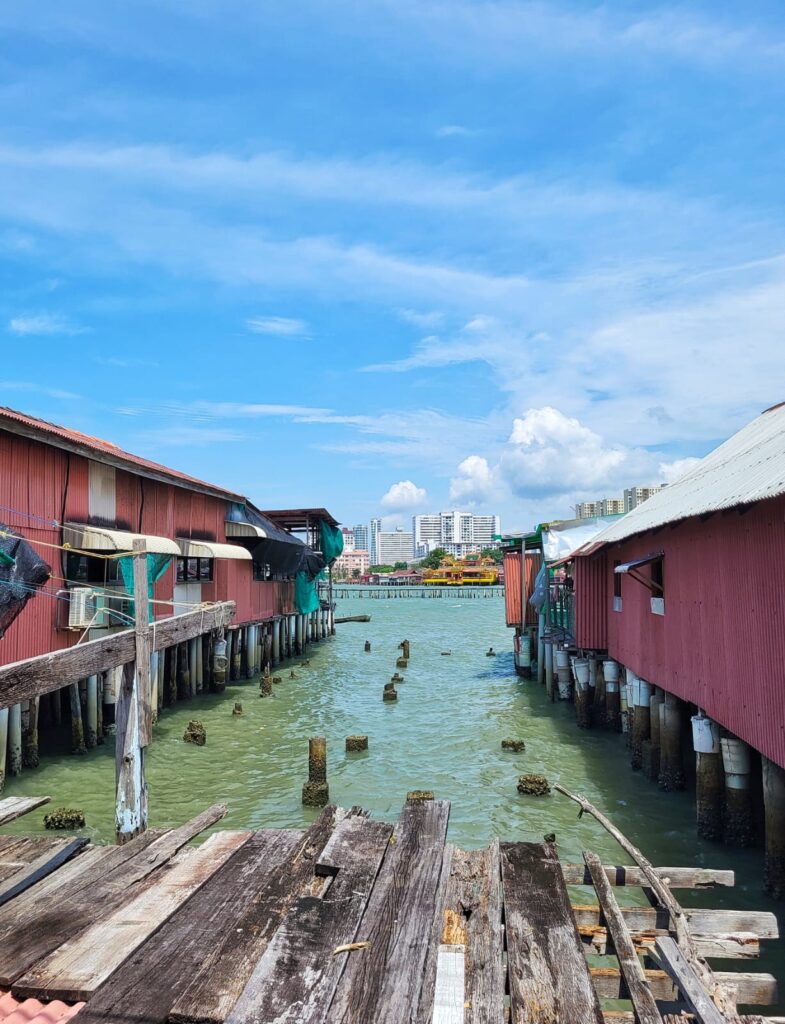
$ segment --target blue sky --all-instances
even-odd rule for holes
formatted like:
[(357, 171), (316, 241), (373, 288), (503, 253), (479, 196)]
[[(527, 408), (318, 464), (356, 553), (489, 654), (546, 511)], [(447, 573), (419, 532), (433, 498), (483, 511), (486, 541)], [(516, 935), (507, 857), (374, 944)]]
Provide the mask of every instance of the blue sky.
[(302, 0), (298, 3), (185, 0), (109, 4), (86, 0), (0, 5), (0, 334), (4, 350), (0, 402), (101, 436), (141, 454), (247, 493), (263, 508), (318, 504), (350, 524), (384, 511), (389, 523), (454, 505), (499, 513), (507, 530), (568, 514), (576, 501), (673, 476), (767, 406), (784, 399), (785, 358), (785, 15), (781, 3), (526, 3), (507, 0)]

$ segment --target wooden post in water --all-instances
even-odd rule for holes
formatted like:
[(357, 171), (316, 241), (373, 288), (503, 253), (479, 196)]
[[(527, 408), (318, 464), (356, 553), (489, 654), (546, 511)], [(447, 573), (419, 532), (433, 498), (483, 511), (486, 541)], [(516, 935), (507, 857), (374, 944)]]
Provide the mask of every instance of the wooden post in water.
[(86, 688), (87, 692), (86, 707), (86, 728), (85, 743), (87, 748), (92, 748), (97, 745), (98, 735), (98, 675), (92, 675), (88, 677)]
[(146, 830), (148, 817), (147, 789), (144, 772), (144, 751), (151, 739), (152, 728), (150, 643), (147, 560), (144, 540), (140, 538), (133, 541), (134, 556), (135, 650), (136, 660), (123, 666), (123, 674), (117, 705), (116, 777), (117, 781), (116, 814), (116, 835), (118, 844), (123, 844)]
[(785, 899), (785, 770), (771, 760), (763, 756), (762, 761), (763, 795), (764, 799), (766, 856), (765, 867), (765, 880), (767, 892), (775, 899)]
[(151, 654), (151, 705), (152, 721), (154, 725), (157, 722), (160, 697), (159, 664), (160, 658), (163, 657), (163, 652), (153, 651)]
[(189, 679), (189, 693), (191, 697), (195, 696), (198, 690), (197, 679), (198, 672), (197, 667), (197, 656), (198, 638), (195, 637), (188, 641)]
[(309, 741), (309, 779), (303, 786), (302, 801), (304, 805), (318, 807), (325, 806), (329, 800), (329, 792), (327, 780), (327, 754), (325, 737), (312, 737)]
[(281, 628), (282, 620), (274, 619), (272, 622), (272, 636), (271, 659), (271, 665), (274, 667), (279, 663), (281, 646)]
[(0, 709), (0, 793), (3, 791), (5, 783), (7, 754), (7, 746), (9, 715), (8, 707)]
[(685, 786), (681, 739), (681, 709), (679, 699), (673, 694), (665, 693), (664, 702), (659, 705), (660, 725), (660, 763), (659, 786), (666, 791), (684, 790)]
[(39, 734), (38, 729), (40, 696), (36, 695), (30, 699), (26, 726), (23, 737), (22, 763), (24, 767), (31, 768), (39, 767)]
[(8, 730), (8, 744), (9, 748), (8, 769), (10, 775), (19, 775), (22, 769), (22, 740), (21, 717), (21, 704), (16, 704), (10, 707)]
[(659, 706), (664, 700), (663, 691), (658, 687), (653, 687), (650, 699), (650, 738), (642, 743), (642, 768), (645, 776), (652, 781), (657, 781), (660, 767), (660, 717)]
[(86, 751), (82, 711), (79, 690), (79, 682), (73, 682), (69, 688), (71, 723), (72, 753), (77, 754), (82, 754)]

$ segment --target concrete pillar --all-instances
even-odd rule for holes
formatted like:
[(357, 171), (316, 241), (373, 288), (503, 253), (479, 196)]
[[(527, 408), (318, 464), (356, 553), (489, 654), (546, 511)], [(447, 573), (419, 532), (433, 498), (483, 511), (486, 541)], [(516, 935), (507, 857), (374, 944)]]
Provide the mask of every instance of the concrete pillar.
[(725, 737), (720, 740), (725, 777), (725, 841), (731, 845), (746, 846), (751, 845), (755, 837), (751, 784), (751, 765), (750, 748), (746, 743), (734, 737)]
[(200, 635), (196, 639), (196, 664), (195, 687), (196, 693), (202, 693), (204, 689), (204, 637)]
[(635, 771), (643, 767), (643, 744), (650, 739), (650, 714), (651, 684), (644, 680), (636, 677), (633, 686), (634, 697), (633, 695), (634, 709), (632, 727), (631, 766)]
[(277, 665), (280, 659), (281, 639), (281, 630), (282, 620), (274, 620), (272, 623), (272, 654), (271, 659), (273, 667)]
[(660, 771), (658, 781), (660, 788), (666, 791), (676, 791), (685, 789), (685, 780), (681, 734), (681, 722), (682, 712), (681, 703), (675, 695), (665, 692), (664, 700), (659, 706), (660, 746)]
[(555, 700), (554, 666), (553, 649), (553, 642), (551, 637), (547, 637), (544, 642), (545, 656), (545, 681), (546, 691), (551, 701)]
[(720, 726), (701, 713), (691, 719), (693, 746), (696, 758), (696, 803), (697, 833), (701, 838), (717, 841), (723, 839), (725, 791), (725, 778), (720, 743)]
[(30, 698), (23, 734), (22, 762), (24, 767), (29, 768), (39, 767), (39, 709), (41, 700), (40, 695)]
[(322, 737), (312, 737), (309, 741), (309, 774), (308, 781), (303, 785), (302, 800), (304, 805), (320, 807), (328, 804), (329, 796), (327, 777), (327, 760), (326, 739)]
[(159, 697), (159, 674), (158, 669), (160, 652), (156, 651), (152, 651), (150, 655), (151, 696), (151, 706), (152, 722), (154, 723), (158, 720)]
[[(156, 652), (157, 660), (158, 689), (157, 692), (157, 711), (160, 712), (164, 705), (165, 687), (166, 653), (166, 649), (162, 649)], [(112, 678), (113, 693), (116, 699), (117, 687), (114, 687), (114, 674)], [(107, 674), (106, 681), (108, 684), (110, 677), (109, 672)], [(112, 715), (114, 721), (114, 709)]]
[(766, 845), (765, 878), (766, 890), (774, 899), (785, 899), (785, 770), (770, 759), (762, 756), (762, 773), (765, 819), (765, 839)]
[(223, 692), (225, 689), (228, 671), (228, 663), (229, 642), (225, 635), (224, 639), (216, 639), (213, 645), (213, 684), (216, 692)]
[(8, 730), (9, 718), (9, 708), (0, 709), (0, 794), (3, 790), (5, 784), (7, 753)]
[(531, 652), (532, 640), (531, 633), (528, 627), (524, 627), (519, 639), (519, 650), (520, 674), (525, 678), (531, 678)]
[(540, 612), (538, 622), (537, 645), (537, 681), (542, 685), (545, 681), (545, 646), (544, 642), (545, 624), (545, 614)]
[(92, 675), (87, 679), (86, 694), (87, 692), (86, 707), (86, 717), (85, 744), (88, 749), (97, 746), (98, 732), (98, 725), (97, 721), (98, 713), (98, 675)]
[(19, 775), (22, 769), (22, 735), (21, 704), (15, 704), (10, 709), (8, 728), (8, 746), (9, 750), (8, 765), (8, 772), (12, 775)]
[(198, 649), (199, 643), (198, 638), (195, 637), (188, 641), (189, 682), (189, 693), (191, 697), (195, 696), (198, 690), (197, 681), (197, 667)]
[(603, 661), (603, 672), (606, 698), (605, 709), (606, 727), (617, 732), (621, 732), (621, 708), (620, 697), (619, 666), (617, 662), (610, 659)]

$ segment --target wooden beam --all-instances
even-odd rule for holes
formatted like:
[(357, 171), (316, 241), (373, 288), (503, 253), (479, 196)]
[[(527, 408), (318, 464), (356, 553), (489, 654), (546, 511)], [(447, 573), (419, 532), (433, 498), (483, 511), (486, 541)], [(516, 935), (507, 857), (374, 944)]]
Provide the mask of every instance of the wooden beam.
[(149, 590), (150, 584), (147, 564), (146, 543), (142, 537), (133, 540), (133, 566), (135, 625), (135, 667), (139, 722), (139, 745), (143, 748), (148, 746), (152, 740), (151, 677), (151, 656), (149, 618)]
[[(136, 656), (136, 643), (135, 630), (128, 629), (72, 647), (6, 665), (0, 666), (0, 708), (8, 707), (37, 695), (57, 690), (70, 683), (134, 661)], [(227, 601), (180, 615), (156, 621), (151, 626), (151, 649), (157, 651), (229, 624), (235, 614), (235, 602)]]
[[(730, 932), (704, 935), (692, 933), (699, 955), (705, 958), (730, 959), (757, 959), (760, 955), (760, 943), (759, 936), (750, 932)], [(580, 926), (579, 930), (584, 946), (590, 946), (592, 954), (601, 956), (613, 954), (614, 949), (612, 939), (605, 928), (601, 926)], [(631, 937), (636, 948), (641, 952), (652, 950), (658, 937), (669, 934), (668, 930), (663, 928), (649, 931), (631, 931)]]
[(662, 1024), (662, 1020), (631, 937), (599, 858), (593, 852), (585, 851), (584, 858), (597, 892), (598, 899), (612, 937), (620, 968), (624, 977), (639, 1024)]
[[(709, 935), (742, 932), (751, 932), (763, 939), (775, 939), (779, 937), (777, 918), (773, 913), (764, 911), (691, 908), (684, 908), (684, 913), (691, 929), (696, 934)], [(620, 909), (631, 932), (649, 932), (657, 929), (668, 930), (671, 924), (668, 912), (661, 908), (637, 906), (625, 906)], [(599, 926), (601, 922), (599, 905), (573, 905), (572, 909), (579, 927)]]
[[(658, 877), (672, 889), (709, 889), (719, 886), (733, 887), (735, 883), (735, 873), (731, 870), (693, 868), (689, 867), (659, 867), (654, 869)], [(647, 886), (648, 881), (645, 875), (637, 865), (604, 865), (603, 869), (611, 886)], [(585, 864), (562, 864), (562, 871), (567, 885), (592, 885), (591, 878), (588, 868)]]
[[(768, 1005), (777, 1001), (778, 997), (777, 979), (772, 975), (763, 973), (729, 972), (714, 972), (717, 981), (724, 986), (736, 988), (737, 1002), (747, 1005)], [(600, 968), (590, 967), (590, 972), (595, 989), (599, 997), (605, 999), (629, 999), (627, 987), (619, 970), (615, 968)], [(678, 988), (664, 970), (646, 970), (645, 975), (656, 1000), (673, 1001), (678, 999)]]
[(719, 1010), (711, 998), (690, 964), (686, 959), (676, 943), (669, 935), (657, 939), (655, 947), (657, 960), (677, 985), (683, 997), (699, 1024), (725, 1024), (726, 1018)]
[(10, 797), (0, 800), (0, 827), (17, 818), (34, 810), (50, 801), (50, 797), (46, 796), (44, 797)]
[(54, 871), (82, 850), (89, 843), (89, 839), (85, 837), (79, 837), (67, 842), (54, 851), (48, 849), (36, 858), (0, 883), (0, 907)]

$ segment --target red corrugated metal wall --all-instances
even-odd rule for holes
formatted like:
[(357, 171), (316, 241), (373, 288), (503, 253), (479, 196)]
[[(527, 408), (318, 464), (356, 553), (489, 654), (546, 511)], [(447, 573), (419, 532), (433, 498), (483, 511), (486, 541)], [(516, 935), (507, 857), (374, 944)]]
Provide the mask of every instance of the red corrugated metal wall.
[(530, 604), (529, 600), (533, 594), (536, 578), (540, 570), (542, 563), (542, 557), (540, 553), (536, 552), (527, 552), (525, 556), (525, 608), (524, 613), (526, 625), (538, 625), (539, 614), (535, 607)]
[[(785, 504), (785, 499), (779, 498), (753, 505), (742, 516), (737, 512), (717, 513), (705, 522), (694, 519), (648, 536), (634, 538), (606, 551), (606, 609), (608, 620), (608, 647), (610, 655), (649, 681), (704, 709), (712, 718), (785, 768)], [(613, 561), (628, 561), (660, 549), (665, 552), (664, 568), (665, 616), (652, 614), (648, 589), (628, 576), (622, 579), (622, 612), (611, 611)]]
[(505, 552), (504, 559), (505, 605), (507, 627), (522, 625), (521, 608), (521, 552)]
[(575, 642), (578, 647), (603, 650), (608, 646), (608, 610), (606, 560), (604, 551), (595, 555), (576, 559), (574, 563), (575, 621)]

